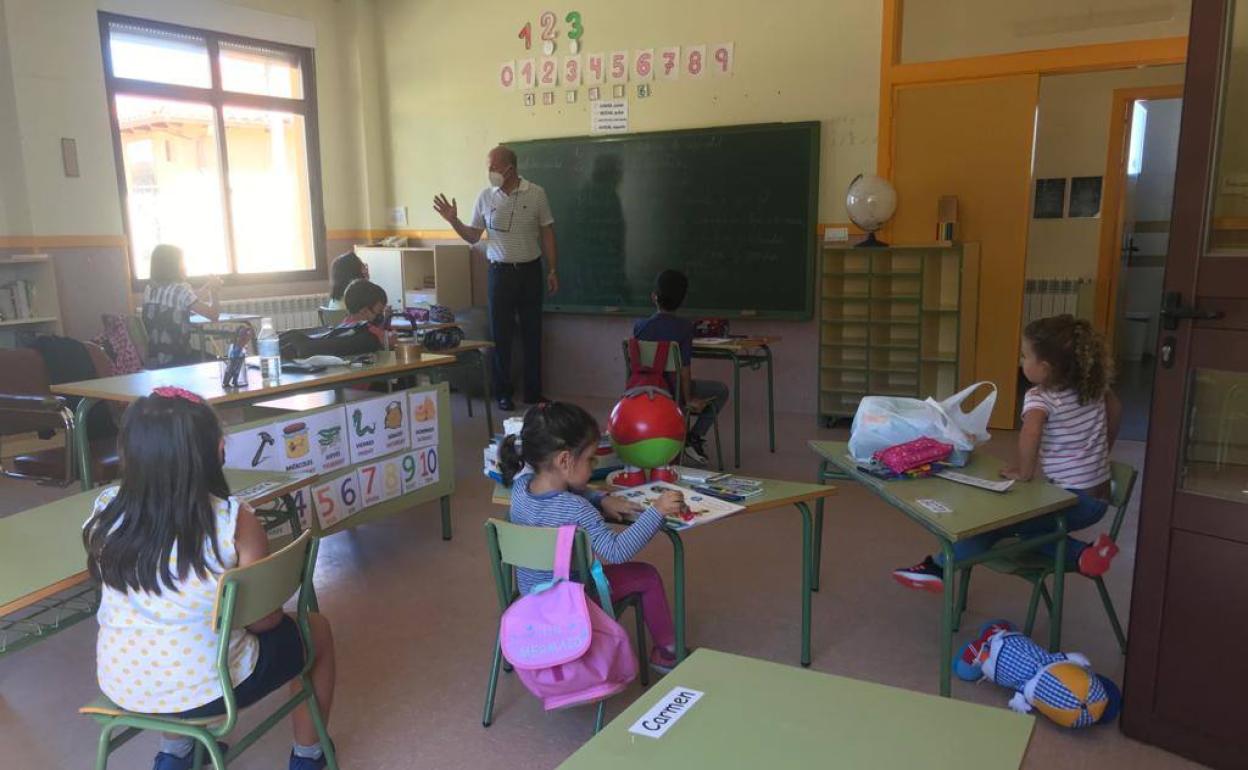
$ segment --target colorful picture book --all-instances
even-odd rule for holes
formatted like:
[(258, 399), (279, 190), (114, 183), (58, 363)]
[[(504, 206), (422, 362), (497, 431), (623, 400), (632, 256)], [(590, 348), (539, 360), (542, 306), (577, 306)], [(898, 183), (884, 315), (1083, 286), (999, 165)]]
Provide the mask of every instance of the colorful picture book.
[(612, 493), (613, 496), (636, 502), (644, 507), (650, 507), (663, 492), (673, 490), (682, 494), (688, 510), (684, 516), (667, 516), (669, 527), (682, 530), (702, 525), (744, 510), (744, 506), (733, 503), (683, 487), (664, 482), (652, 482), (638, 487), (623, 489)]

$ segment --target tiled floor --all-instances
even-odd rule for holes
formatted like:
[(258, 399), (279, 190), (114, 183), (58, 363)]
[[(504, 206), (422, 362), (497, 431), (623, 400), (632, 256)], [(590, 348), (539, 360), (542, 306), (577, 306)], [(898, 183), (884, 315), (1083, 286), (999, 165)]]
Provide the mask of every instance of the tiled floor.
[[(592, 716), (588, 709), (546, 714), (511, 676), (501, 683), (494, 727), (481, 728), (480, 713), (497, 614), (480, 528), (485, 518), (502, 512), (489, 503), (489, 486), (480, 475), (480, 416), (469, 423), (457, 397), (455, 539), (449, 543), (439, 540), (437, 505), (423, 506), (410, 514), (329, 538), (322, 547), (316, 580), (322, 607), (334, 626), (340, 658), (338, 699), (331, 727), (345, 768), (551, 768), (589, 738)], [(932, 546), (931, 538), (897, 512), (859, 489), (847, 487), (831, 502), (824, 540), (823, 590), (814, 597), (814, 669), (929, 692), (937, 691), (939, 602), (930, 595), (901, 589), (888, 578), (890, 568), (913, 562)], [(798, 655), (800, 521), (791, 509), (730, 520), (686, 536), (691, 643), (796, 665)], [(0, 767), (28, 769), (90, 767), (97, 731), (74, 710), (94, 695), (94, 623), (85, 623), (0, 661)], [(1077, 768), (1150, 770), (1193, 766), (1175, 756), (1124, 738), (1115, 725), (1071, 733), (1038, 719), (1025, 768)], [(819, 430), (811, 417), (779, 414), (777, 454), (765, 452), (765, 424), (748, 420), (743, 472), (800, 479), (812, 478), (817, 463), (804, 446), (807, 438), (844, 436), (844, 431)], [(1100, 671), (1120, 682), (1124, 665), (1091, 583), (1073, 578), (1068, 584), (1065, 647), (1086, 653)], [(1027, 594), (1022, 582), (987, 572), (976, 575), (964, 628), (967, 634), (987, 618), (1022, 618)], [(1134, 510), (1123, 531), (1123, 552), (1106, 581), (1126, 623), (1135, 537)], [(237, 764), (238, 770), (285, 767), (287, 733), (276, 730)], [(57, 492), (3, 479), (0, 483), (0, 514), (20, 510)], [(991, 685), (954, 682), (954, 696), (1004, 709), (1009, 693)], [(117, 754), (113, 768), (149, 767), (155, 740), (143, 736)], [(670, 581), (670, 548), (661, 538), (643, 552)], [(1142, 460), (1142, 444), (1125, 442), (1116, 455), (1135, 464)], [(1013, 449), (1009, 433), (994, 438), (987, 451), (1007, 453)], [(613, 715), (640, 692), (636, 685), (609, 705)], [(810, 767), (829, 767), (828, 757), (810, 757)], [(605, 416), (607, 402), (585, 403)], [(1048, 628), (1041, 618), (1036, 634), (1044, 640)]]

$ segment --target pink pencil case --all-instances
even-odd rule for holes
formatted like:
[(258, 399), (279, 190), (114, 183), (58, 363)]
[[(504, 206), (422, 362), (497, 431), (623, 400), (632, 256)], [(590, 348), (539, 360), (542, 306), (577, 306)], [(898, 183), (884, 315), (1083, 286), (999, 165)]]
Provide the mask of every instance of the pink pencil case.
[(943, 461), (951, 455), (953, 446), (928, 437), (921, 438), (893, 446), (875, 453), (872, 457), (886, 466), (894, 473), (900, 474), (912, 469), (926, 464)]

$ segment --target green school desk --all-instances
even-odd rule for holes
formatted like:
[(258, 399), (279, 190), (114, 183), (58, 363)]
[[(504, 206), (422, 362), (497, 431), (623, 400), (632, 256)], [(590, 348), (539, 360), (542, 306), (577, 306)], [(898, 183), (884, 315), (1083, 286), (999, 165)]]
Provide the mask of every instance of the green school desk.
[[(810, 441), (809, 446), (820, 458), (819, 481), (852, 478), (901, 511), (936, 537), (944, 557), (944, 585), (941, 623), (940, 694), (946, 696), (950, 693), (952, 643), (957, 603), (954, 577), (960, 569), (1016, 552), (1032, 550), (1055, 541), (1053, 606), (1050, 616), (1050, 649), (1056, 651), (1060, 647), (1066, 534), (1064, 514), (1057, 514), (1055, 532), (994, 547), (989, 553), (959, 561), (953, 559), (952, 544), (973, 536), (1061, 510), (1075, 503), (1075, 495), (1044, 481), (1018, 482), (1006, 493), (998, 493), (934, 477), (910, 480), (886, 481), (860, 471), (849, 456), (846, 442)], [(996, 480), (1004, 462), (980, 451), (973, 453), (970, 465), (960, 471), (969, 475)], [(822, 507), (816, 513), (815, 552), (815, 575), (818, 571), (822, 525)], [(953, 510), (949, 513), (934, 513), (915, 501), (933, 498)]]
[[(1000, 708), (949, 700), (907, 690), (820, 673), (702, 648), (642, 695), (560, 766), (562, 770), (625, 770), (669, 768), (768, 768), (772, 770), (811, 768), (853, 770), (883, 768), (921, 768), (925, 770), (1017, 770), (1024, 760), (1035, 718)], [(667, 711), (680, 716), (658, 738), (633, 734), (629, 729), (662, 703), (672, 703), (670, 696), (675, 688), (703, 693), (696, 701)]]
[[(86, 558), (82, 542), (82, 527), (100, 490), (89, 490), (0, 519), (0, 656), (16, 651), (93, 614), (97, 603), (95, 585), (87, 585)], [(231, 489), (255, 508), (282, 500), (282, 510), (264, 517), (267, 529), (289, 523), (298, 528), (298, 521), (290, 494), (317, 481), (317, 475), (254, 471), (226, 470), (226, 477)]]
[(712, 343), (697, 337), (693, 343), (693, 358), (728, 360), (732, 363), (733, 381), (730, 397), (733, 405), (734, 435), (734, 466), (740, 468), (741, 462), (740, 372), (745, 368), (757, 369), (765, 364), (767, 379), (767, 409), (770, 452), (775, 453), (774, 407), (772, 354), (770, 344), (781, 339), (777, 336), (755, 336), (751, 337), (730, 338), (725, 342)]
[[(790, 505), (794, 505), (802, 516), (801, 598), (801, 666), (809, 666), (811, 661), (811, 595), (817, 588), (817, 574), (818, 564), (815, 558), (816, 546), (812, 543), (813, 519), (808, 504), (817, 500), (821, 509), (823, 499), (835, 495), (835, 487), (831, 486), (767, 479), (760, 479), (764, 484), (762, 494), (748, 500), (742, 512), (709, 523), (713, 525), (741, 515), (756, 513)], [(698, 527), (679, 529), (665, 527), (661, 530), (672, 543), (674, 564), (673, 609), (678, 659), (683, 660), (687, 652), (686, 637), (685, 579), (684, 550), (681, 531), (696, 531)], [(510, 489), (496, 483), (492, 498), (493, 503), (506, 506), (510, 504)]]
[[(424, 354), (417, 360), (409, 363), (398, 362), (393, 352), (379, 352), (373, 365), (358, 367), (333, 367), (317, 374), (282, 374), (278, 384), (264, 385), (258, 370), (249, 371), (248, 388), (222, 389), (220, 363), (212, 362), (140, 372), (126, 375), (54, 385), (51, 390), (56, 394), (81, 397), (75, 412), (76, 425), (85, 425), (89, 410), (100, 401), (130, 403), (161, 386), (177, 386), (198, 394), (213, 406), (244, 406), (298, 393), (391, 379), (425, 369), (454, 363), (456, 359), (452, 355)], [(87, 431), (76, 431), (75, 448), (83, 490), (92, 487), (90, 448)], [(248, 363), (256, 363), (259, 359), (249, 358)]]

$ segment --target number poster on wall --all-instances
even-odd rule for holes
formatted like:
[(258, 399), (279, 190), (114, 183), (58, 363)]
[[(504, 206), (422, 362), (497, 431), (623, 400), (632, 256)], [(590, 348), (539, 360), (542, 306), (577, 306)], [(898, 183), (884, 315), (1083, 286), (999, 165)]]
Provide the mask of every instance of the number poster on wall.
[(226, 468), (315, 473), (322, 477), (319, 483), (292, 494), (302, 526), (307, 527), (313, 515), (324, 530), (370, 507), (416, 492), (439, 481), (440, 390), (436, 388), (400, 391), (319, 411), (303, 412), (269, 424), (252, 424), (226, 435)]
[[(581, 85), (589, 86), (590, 101), (598, 100), (603, 85), (616, 86), (615, 98), (621, 97), (620, 87), (631, 82), (641, 85), (656, 79), (668, 81), (732, 75), (734, 67), (734, 44), (730, 42), (583, 52), (586, 23), (582, 14), (575, 9), (562, 14), (546, 9), (536, 20), (526, 19), (515, 36), (524, 45), (520, 58), (504, 61), (498, 66), (496, 82), (503, 91), (524, 91), (523, 106), (532, 107), (539, 101), (532, 92), (537, 89), (545, 90), (540, 101), (546, 106), (557, 102), (551, 89), (562, 87), (568, 89), (566, 102), (575, 103), (576, 91)], [(649, 85), (638, 89), (642, 96), (649, 94)]]

